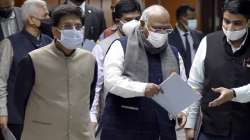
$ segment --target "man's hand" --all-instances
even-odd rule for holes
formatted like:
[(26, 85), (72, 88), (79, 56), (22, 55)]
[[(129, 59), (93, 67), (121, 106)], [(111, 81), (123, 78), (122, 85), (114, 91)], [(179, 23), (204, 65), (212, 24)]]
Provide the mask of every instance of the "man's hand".
[(148, 85), (146, 86), (144, 95), (148, 97), (151, 97), (158, 93), (159, 93), (160, 89), (160, 86), (152, 83), (148, 83), (150, 84), (146, 84)]
[(185, 130), (186, 140), (194, 140), (194, 129), (190, 128), (186, 128)]
[(187, 120), (187, 115), (185, 113), (181, 112), (179, 114), (178, 112), (177, 118), (178, 124), (180, 128), (184, 128), (185, 125)]
[(8, 121), (8, 117), (6, 116), (0, 116), (0, 128), (7, 128)]
[(232, 101), (232, 100), (234, 97), (234, 91), (232, 89), (228, 89), (223, 87), (218, 87), (220, 88), (212, 88), (213, 91), (220, 94), (220, 96), (211, 102), (210, 102), (208, 106), (211, 107), (215, 107), (227, 102)]

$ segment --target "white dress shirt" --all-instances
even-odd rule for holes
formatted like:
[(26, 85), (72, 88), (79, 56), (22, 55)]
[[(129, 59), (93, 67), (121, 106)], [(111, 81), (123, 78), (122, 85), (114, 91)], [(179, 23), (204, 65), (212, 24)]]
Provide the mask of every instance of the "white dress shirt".
[(90, 116), (91, 122), (97, 122), (97, 118), (99, 111), (100, 113), (99, 109), (101, 109), (99, 104), (100, 102), (100, 94), (105, 94), (105, 92), (103, 89), (104, 78), (103, 71), (103, 66), (104, 60), (106, 53), (107, 50), (110, 45), (109, 43), (110, 43), (119, 38), (120, 38), (120, 34), (117, 32), (115, 32), (115, 33), (108, 37), (104, 40), (103, 40), (96, 44), (92, 51), (92, 53), (96, 58), (97, 63), (98, 67), (98, 79), (96, 84), (95, 93), (94, 101), (93, 102), (92, 107), (90, 110)]
[(85, 8), (86, 2), (83, 2), (80, 6), (81, 9), (83, 14), (85, 15)]
[[(196, 53), (190, 72), (188, 83), (192, 88), (200, 92), (203, 88), (204, 80), (204, 61), (206, 56), (207, 46), (207, 41), (206, 37), (204, 37), (201, 42)], [(245, 103), (250, 101), (250, 84), (239, 87), (232, 88), (235, 90), (236, 94), (236, 96), (232, 101), (241, 103)], [(185, 127), (188, 128), (194, 128), (195, 126), (195, 124), (198, 111), (199, 113), (200, 102), (195, 102), (188, 110), (188, 118), (187, 123)], [(234, 53), (240, 49), (241, 48), (235, 48), (231, 45), (232, 49)], [(246, 37), (245, 39), (242, 43), (241, 46), (245, 43)], [(228, 40), (229, 44), (231, 44), (230, 41), (229, 42)]]
[(105, 47), (103, 46), (98, 45), (100, 44), (95, 44), (97, 45), (93, 48), (92, 53), (96, 58), (97, 63), (98, 67), (98, 76), (95, 91), (95, 95), (92, 106), (90, 110), (90, 118), (91, 122), (97, 122), (98, 110), (100, 97), (100, 93), (102, 89), (103, 85), (104, 78), (103, 73), (103, 66), (104, 56), (104, 52), (103, 52)]
[(191, 53), (191, 58), (192, 62), (195, 55), (196, 50), (194, 50), (193, 46), (194, 42), (192, 37), (190, 31), (186, 32), (182, 31), (177, 25), (176, 27), (177, 29), (180, 34), (182, 41), (182, 42), (184, 46), (185, 51), (186, 49), (186, 40), (184, 35), (187, 33), (187, 36), (190, 47)]

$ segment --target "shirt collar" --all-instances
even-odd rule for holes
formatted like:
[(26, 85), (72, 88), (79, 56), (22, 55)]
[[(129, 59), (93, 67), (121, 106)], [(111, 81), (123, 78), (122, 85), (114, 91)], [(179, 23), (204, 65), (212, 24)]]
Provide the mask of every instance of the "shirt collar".
[(13, 19), (16, 17), (15, 14), (14, 10), (13, 10), (10, 17), (8, 18), (4, 18), (0, 17), (0, 19), (6, 20)]
[(181, 36), (185, 36), (183, 35), (187, 33), (188, 34), (190, 34), (190, 33), (189, 29), (187, 32), (182, 31), (179, 27), (177, 23), (176, 27)]
[(86, 2), (84, 2), (80, 5), (80, 9), (81, 8), (83, 13), (85, 13), (85, 8)]

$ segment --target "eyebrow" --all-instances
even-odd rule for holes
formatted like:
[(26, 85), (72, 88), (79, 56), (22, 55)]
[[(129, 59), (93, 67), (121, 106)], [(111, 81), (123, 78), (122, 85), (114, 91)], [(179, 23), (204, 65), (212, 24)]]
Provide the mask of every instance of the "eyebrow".
[(241, 20), (231, 20), (227, 18), (224, 18), (222, 19), (230, 22), (241, 22)]

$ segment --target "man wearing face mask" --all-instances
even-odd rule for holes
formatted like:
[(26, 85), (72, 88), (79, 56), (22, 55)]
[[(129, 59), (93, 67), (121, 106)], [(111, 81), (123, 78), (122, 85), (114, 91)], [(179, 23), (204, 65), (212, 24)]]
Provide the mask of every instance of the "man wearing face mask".
[[(154, 5), (145, 9), (140, 20), (140, 25), (134, 28), (127, 38), (122, 38), (113, 42), (109, 50), (106, 55), (104, 62), (104, 83), (105, 89), (109, 92), (106, 98), (106, 103), (102, 119), (103, 123), (103, 127), (101, 135), (101, 140), (108, 140), (112, 139), (119, 140), (176, 140), (175, 125), (175, 119), (164, 109), (150, 98), (159, 92), (160, 88), (159, 84), (168, 77), (171, 73), (179, 73), (185, 80), (185, 70), (182, 59), (177, 50), (172, 46), (167, 43), (168, 35), (173, 29), (170, 23), (170, 17), (168, 11), (163, 7), (159, 5)], [(181, 116), (185, 119), (185, 114)]]
[(196, 32), (197, 24), (197, 19), (195, 19), (195, 9), (188, 5), (183, 5), (179, 7), (178, 7), (176, 11), (176, 16), (177, 22), (176, 27), (173, 32), (169, 35), (169, 43), (177, 48), (181, 55), (184, 61), (184, 62), (186, 73), (187, 78), (189, 75), (190, 68), (192, 64), (193, 57), (194, 57), (199, 44), (201, 40), (204, 36), (201, 32), (197, 31)]
[(23, 22), (21, 18), (21, 12), (20, 8), (16, 7), (14, 7), (14, 0), (1, 0), (0, 3), (0, 41), (1, 41), (5, 38), (17, 32), (22, 30), (23, 28)]
[(21, 8), (22, 10), (22, 18), (25, 23), (25, 25), (22, 31), (10, 36), (2, 41), (0, 44), (0, 48), (2, 48), (2, 54), (0, 64), (0, 126), (1, 128), (5, 127), (9, 127), (14, 134), (18, 140), (20, 139), (22, 125), (23, 123), (19, 112), (17, 112), (16, 108), (19, 104), (16, 105), (14, 101), (15, 95), (14, 97), (15, 81), (17, 72), (19, 67), (18, 64), (25, 55), (29, 52), (36, 49), (44, 46), (48, 44), (52, 41), (51, 38), (43, 34), (41, 34), (39, 29), (42, 20), (48, 18), (48, 13), (47, 4), (42, 0), (28, 0), (24, 2)]
[(84, 34), (87, 39), (97, 41), (102, 32), (106, 29), (106, 24), (103, 11), (102, 11), (87, 4), (85, 0), (67, 0), (68, 3), (72, 3), (77, 6), (81, 8), (84, 19), (84, 20), (82, 19), (85, 24), (85, 29)]
[(90, 94), (95, 92), (95, 86), (97, 74), (97, 66), (95, 58), (90, 52), (79, 48), (83, 41), (83, 32), (81, 18), (81, 10), (75, 6), (69, 5), (61, 5), (52, 12), (52, 20), (53, 26), (52, 30), (55, 40), (50, 44), (42, 48), (30, 52), (20, 63), (19, 73), (17, 75), (15, 96), (16, 102), (22, 106), (18, 106), (18, 111), (21, 112), (24, 120), (24, 126), (21, 140), (94, 140), (94, 135), (90, 128), (89, 112), (90, 104)]
[(250, 138), (250, 131), (249, 127), (250, 123), (250, 110), (249, 112), (250, 104), (250, 50), (250, 38), (248, 25), (250, 21), (250, 0), (233, 0), (225, 2), (223, 10), (222, 30), (208, 35), (202, 40), (195, 56), (188, 81), (191, 87), (198, 90), (203, 96), (200, 102), (198, 102), (191, 107), (188, 114), (187, 127), (188, 127), (187, 132), (188, 139), (192, 139), (193, 135), (193, 130), (196, 120), (196, 115), (199, 111), (199, 107), (201, 107), (202, 116), (201, 127), (198, 140), (245, 140)]
[(98, 79), (96, 88), (96, 92), (93, 106), (92, 107), (90, 113), (92, 123), (93, 121), (93, 126), (95, 127), (97, 123), (98, 120), (100, 124), (101, 119), (101, 115), (103, 111), (105, 102), (105, 97), (107, 93), (108, 92), (104, 91), (103, 84), (103, 64), (106, 53), (110, 47), (111, 43), (117, 39), (123, 36), (127, 36), (136, 26), (139, 26), (139, 21), (138, 21), (141, 15), (141, 8), (139, 3), (135, 0), (134, 1), (128, 0), (121, 0), (115, 5), (114, 10), (113, 15), (112, 13), (113, 18), (116, 22), (117, 27), (115, 32), (111, 35), (105, 39), (99, 42), (94, 48), (92, 52), (96, 57), (96, 58), (98, 65)]

